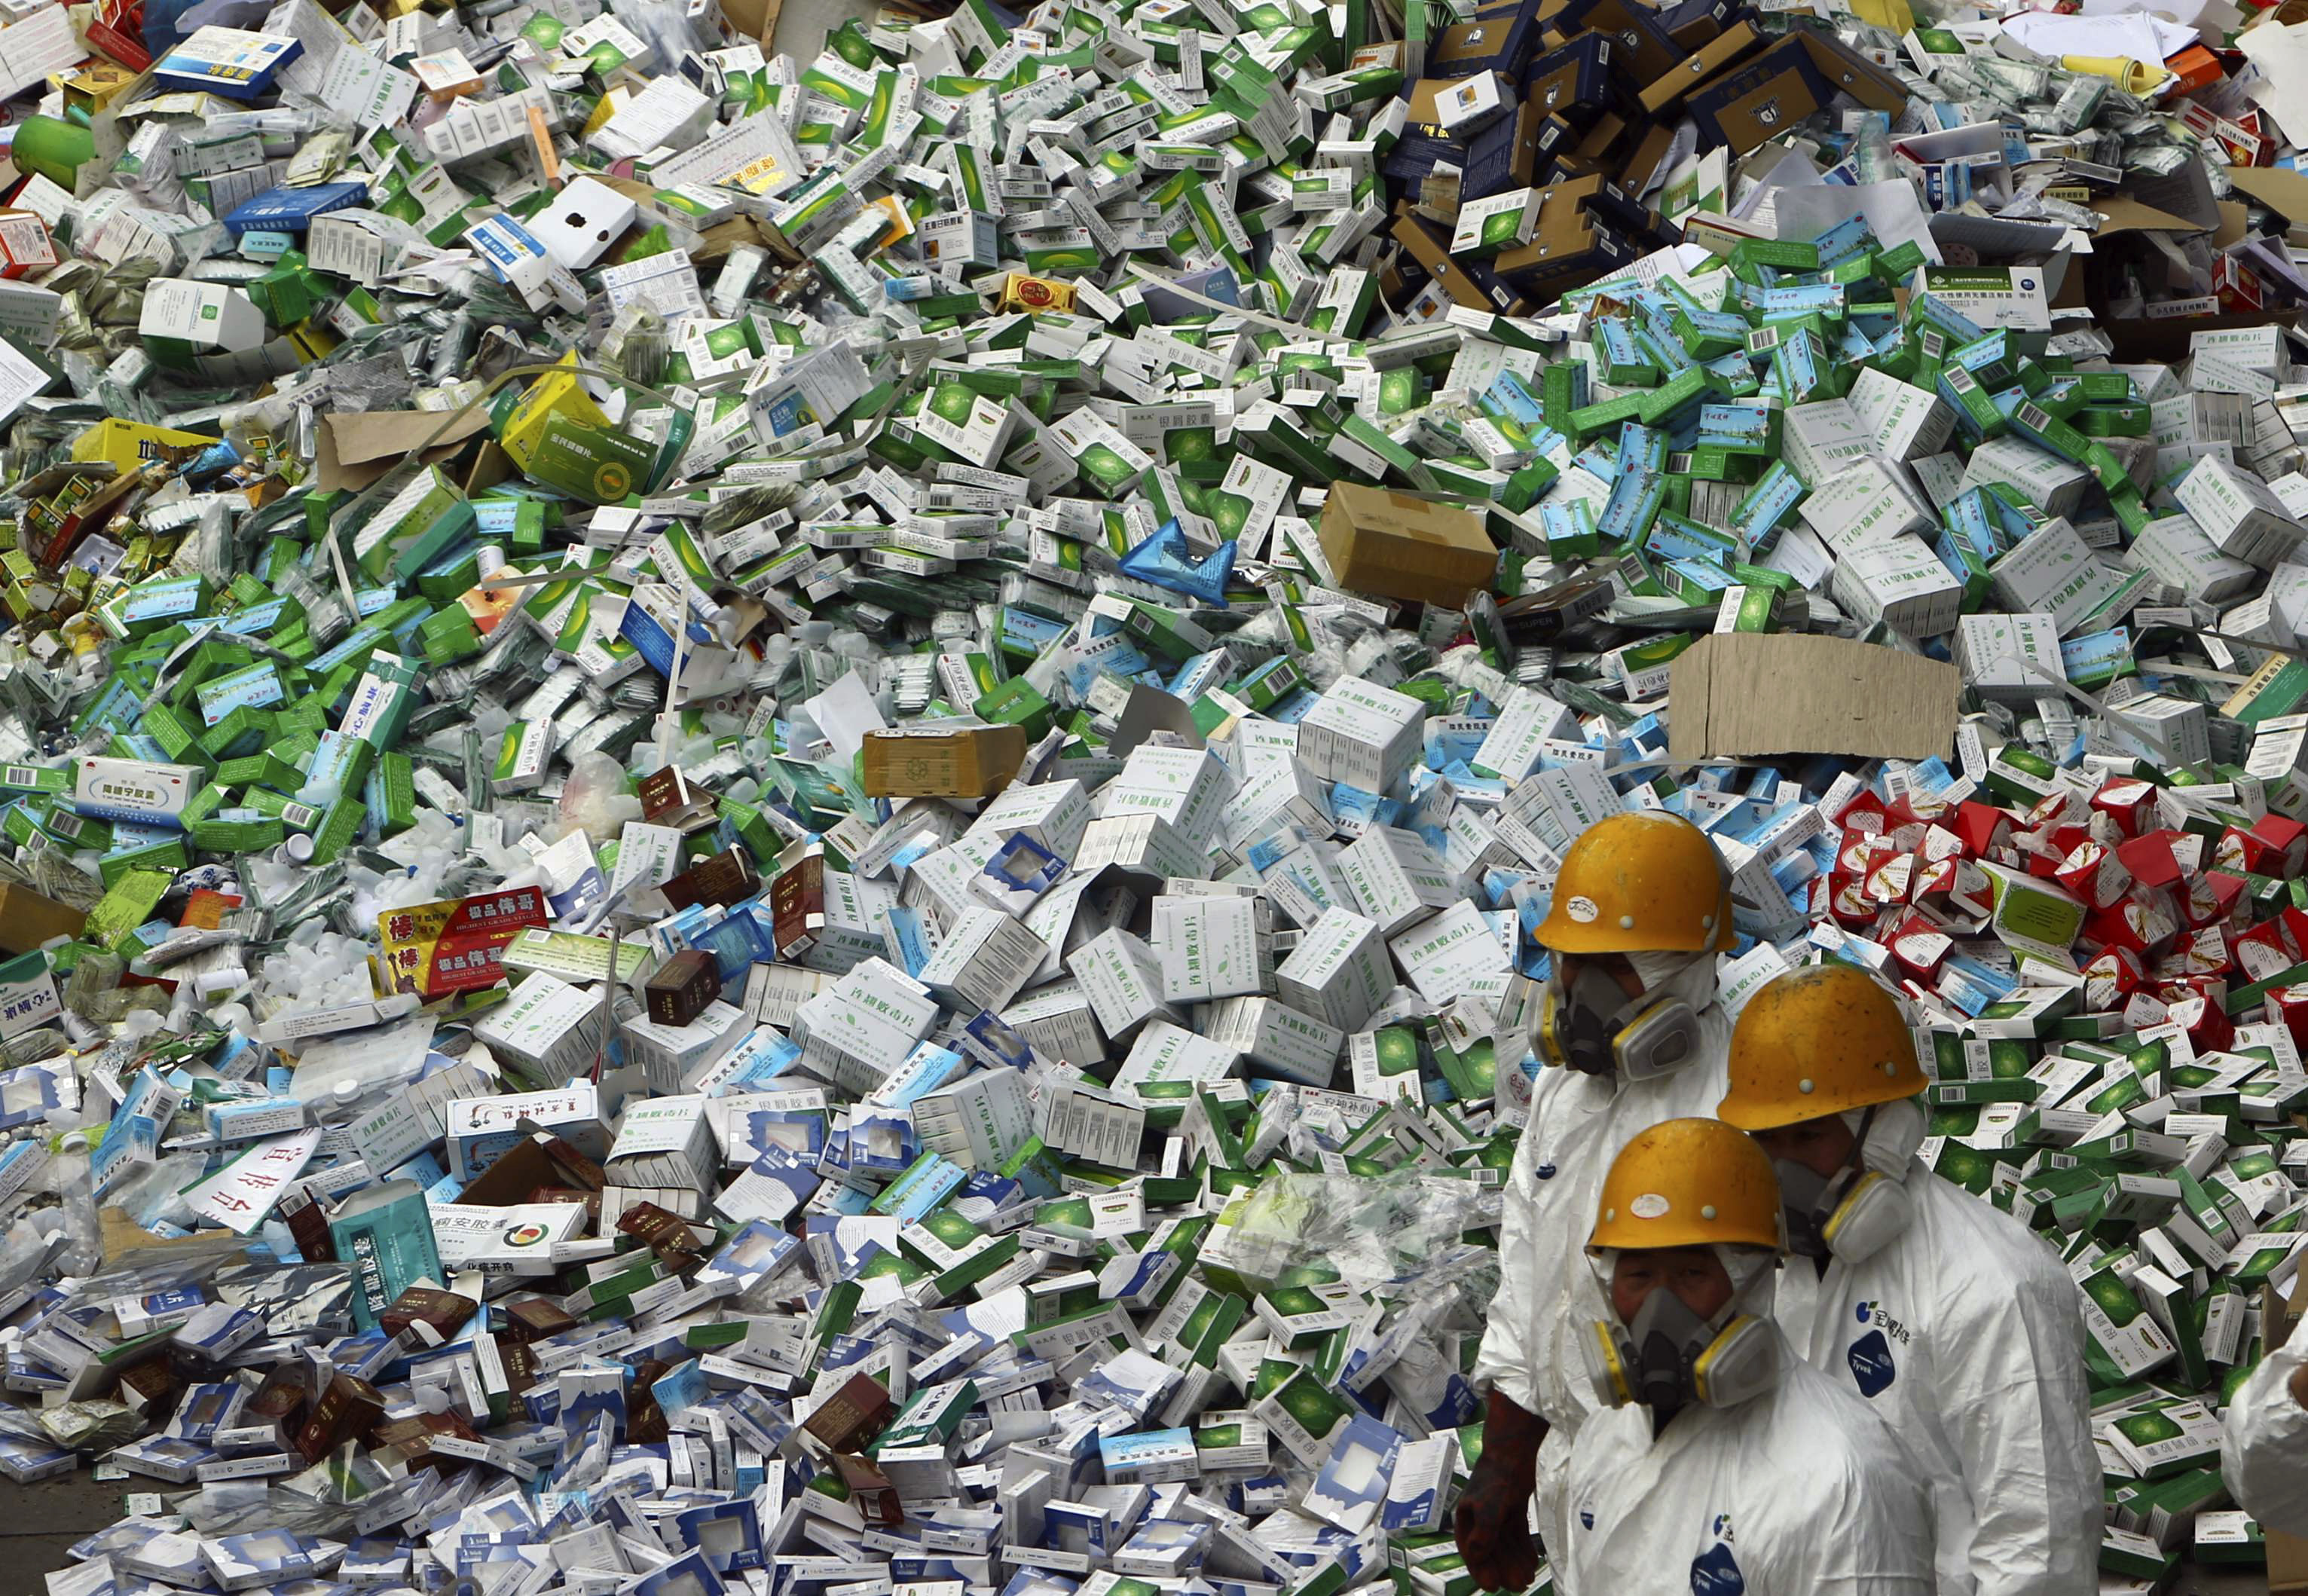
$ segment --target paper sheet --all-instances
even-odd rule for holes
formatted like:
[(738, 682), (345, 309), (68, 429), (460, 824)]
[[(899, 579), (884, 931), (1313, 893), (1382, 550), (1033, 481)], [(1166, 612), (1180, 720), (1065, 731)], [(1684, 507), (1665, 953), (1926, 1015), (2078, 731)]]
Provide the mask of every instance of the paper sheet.
[(861, 749), (866, 733), (886, 727), (872, 695), (856, 672), (849, 673), (803, 704), (804, 711), (834, 746), (843, 761), (853, 759)]
[(2153, 65), (2161, 62), (2196, 41), (2200, 30), (2137, 11), (2110, 14), (2072, 15), (2028, 11), (2005, 20), (2004, 32), (2034, 51), (2052, 56), (2074, 56), (2132, 59)]
[[(2182, 25), (2207, 27), (2223, 31), (2239, 26), (2243, 17), (2227, 0), (2162, 0), (2157, 8), (2161, 14)], [(2137, 10), (2142, 0), (2082, 0), (2080, 10), (2085, 16), (2107, 15)]]
[(1774, 212), (1780, 239), (1809, 241), (1831, 227), (1856, 215), (1863, 215), (1887, 251), (1913, 239), (1933, 264), (1945, 261), (1912, 185), (1903, 180), (1856, 185), (1786, 186), (1775, 190)]
[(2237, 47), (2264, 74), (2249, 87), (2253, 101), (2269, 111), (2282, 127), (2308, 129), (2308, 25), (2289, 26), (2268, 22), (2237, 36)]

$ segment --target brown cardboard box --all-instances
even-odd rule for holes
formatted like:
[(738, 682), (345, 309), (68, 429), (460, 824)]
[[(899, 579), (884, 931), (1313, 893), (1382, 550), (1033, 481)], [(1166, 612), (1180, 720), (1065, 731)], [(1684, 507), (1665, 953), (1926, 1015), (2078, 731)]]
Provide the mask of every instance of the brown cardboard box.
[(1597, 170), (1603, 170), (1614, 151), (1619, 149), (1630, 132), (1630, 125), (1625, 118), (1614, 112), (1605, 112), (1573, 147), (1573, 154), (1583, 160), (1594, 163)]
[(1724, 23), (1733, 9), (1727, 0), (1718, 0), (1713, 4), (1683, 4), (1667, 7), (1662, 22), (1669, 37), (1683, 49), (1697, 49), (1725, 30)]
[(1677, 762), (1787, 754), (1839, 755), (1913, 759), (1948, 756), (1953, 746), (1962, 676), (1954, 665), (1877, 645), (1819, 635), (1725, 633), (1701, 638), (1671, 665), (1669, 690), (1676, 708), (1670, 732), (1672, 755)]
[(1528, 293), (1538, 286), (1579, 272), (1598, 248), (1596, 217), (1580, 201), (1595, 193), (1605, 179), (1598, 174), (1566, 178), (1547, 187), (1532, 242), (1498, 255), (1492, 263), (1495, 272)]
[(1666, 73), (1675, 64), (1676, 50), (1657, 10), (1640, 0), (1600, 0), (1597, 4), (1572, 9), (1581, 12), (1571, 31), (1591, 30), (1605, 34), (1632, 56), (1632, 79), (1638, 82), (1649, 82)]
[(1439, 118), (1437, 103), (1439, 96), (1449, 91), (1460, 80), (1453, 78), (1422, 77), (1413, 82), (1408, 99), (1405, 127), (1407, 132), (1438, 137), (1449, 136)]
[[(1444, 27), (1428, 47), (1427, 70), (1441, 76), (1451, 77), (1494, 67), (1512, 73), (1520, 69), (1520, 61), (1500, 59), (1501, 49), (1510, 45), (1520, 19), (1520, 0), (1493, 0), (1492, 4), (1477, 6), (1473, 21)], [(1526, 26), (1526, 38), (1535, 43), (1537, 31), (1535, 21)]]
[(1688, 91), (1701, 85), (1761, 47), (1764, 39), (1751, 22), (1742, 22), (1676, 64), (1667, 73), (1648, 84), (1639, 97), (1645, 109), (1655, 115), (1681, 99)]
[(2269, 1596), (2308, 1596), (2308, 1540), (2273, 1530), (2264, 1531)]
[(1585, 123), (1606, 108), (1628, 55), (1616, 37), (1580, 35), (1571, 42), (1577, 47), (1552, 53), (1534, 65), (1522, 88), (1523, 98), (1549, 115), (1561, 115), (1577, 125)]
[(1686, 92), (1684, 106), (1700, 126), (1703, 140), (1710, 135), (1742, 156), (1784, 133), (1827, 104), (1833, 95), (1802, 38), (1789, 38), (1778, 42)]
[[(1503, 137), (1506, 142), (1505, 168), (1503, 174), (1470, 158), (1462, 183), (1482, 181), (1495, 185), (1489, 192), (1503, 193), (1519, 186), (1531, 186), (1538, 168), (1542, 129), (1548, 124), (1536, 107), (1526, 101), (1519, 104), (1510, 118), (1511, 126), (1503, 134), (1495, 127), (1477, 140), (1478, 145), (1487, 139)], [(1570, 131), (1566, 123), (1563, 131), (1567, 134)]]
[(986, 726), (968, 725), (949, 729), (934, 725), (901, 730), (878, 730), (866, 733), (864, 747), (863, 783), (869, 797), (985, 798), (1007, 786), (1024, 760), (1028, 741), (1023, 727), (1006, 724)]
[(1450, 253), (1447, 238), (1435, 234), (1416, 218), (1407, 213), (1407, 206), (1392, 225), (1392, 236), (1425, 268), (1454, 303), (1478, 309), (1496, 309), (1480, 288)]
[(1804, 30), (1796, 34), (1830, 89), (1848, 95), (1868, 109), (1882, 111), (1896, 117), (1905, 110), (1908, 92), (1895, 74), (1868, 60), (1829, 34)]
[(1649, 179), (1670, 153), (1674, 140), (1674, 129), (1663, 124), (1655, 124), (1646, 131), (1625, 160), (1612, 176), (1631, 193), (1643, 194), (1649, 185)]
[(47, 897), (26, 886), (0, 883), (0, 950), (14, 955), (30, 953), (56, 936), (78, 937), (84, 924), (86, 913)]
[(1470, 591), (1487, 587), (1495, 573), (1498, 553), (1479, 516), (1464, 510), (1382, 488), (1340, 482), (1331, 487), (1321, 518), (1319, 539), (1339, 586), (1357, 593), (1462, 608)]

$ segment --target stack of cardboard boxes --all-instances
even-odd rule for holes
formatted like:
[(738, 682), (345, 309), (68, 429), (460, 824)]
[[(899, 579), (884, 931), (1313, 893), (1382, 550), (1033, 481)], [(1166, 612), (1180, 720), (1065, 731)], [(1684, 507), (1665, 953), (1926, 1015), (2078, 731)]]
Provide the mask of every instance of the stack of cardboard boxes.
[[(1529, 315), (1565, 291), (1617, 272), (1677, 238), (1676, 230), (1638, 197), (1668, 157), (1677, 125), (1695, 123), (1701, 152), (1721, 146), (1744, 155), (1844, 96), (1864, 108), (1899, 115), (1908, 93), (1895, 73), (1827, 32), (1801, 28), (1774, 34), (1728, 0), (1684, 0), (1656, 9), (1637, 0), (1495, 0), (1427, 40), (1415, 17), (1405, 51), (1408, 108), (1402, 132), (1380, 166), (1396, 194), (1391, 235), (1403, 249), (1387, 287), (1398, 304), (1432, 279), (1451, 302), (1483, 310)], [(1476, 207), (1484, 226), (1454, 229), (1445, 219)]]

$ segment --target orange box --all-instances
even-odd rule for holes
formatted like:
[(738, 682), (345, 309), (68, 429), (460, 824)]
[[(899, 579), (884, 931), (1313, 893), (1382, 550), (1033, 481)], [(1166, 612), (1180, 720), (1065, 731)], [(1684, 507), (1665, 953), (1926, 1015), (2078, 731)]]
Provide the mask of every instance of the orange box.
[(2180, 94), (2192, 94), (2221, 82), (2226, 75), (2218, 58), (2210, 50), (2200, 45), (2192, 45), (2166, 61), (2166, 69), (2177, 75)]

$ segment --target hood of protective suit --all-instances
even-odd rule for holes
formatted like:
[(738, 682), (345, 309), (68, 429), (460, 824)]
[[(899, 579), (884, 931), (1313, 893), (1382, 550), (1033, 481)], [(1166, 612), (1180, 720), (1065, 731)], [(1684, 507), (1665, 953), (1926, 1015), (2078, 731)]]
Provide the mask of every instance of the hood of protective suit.
[[(1893, 1180), (1903, 1180), (1908, 1174), (1928, 1128), (1925, 1109), (1917, 1100), (1906, 1099), (1877, 1106), (1860, 1148), (1863, 1167)], [(1857, 1117), (1847, 1114), (1847, 1121)]]
[(1715, 1005), (1718, 997), (1717, 955), (1703, 953), (1637, 952), (1624, 955), (1642, 985), (1646, 998), (1675, 997), (1684, 1001), (1697, 1014)]

